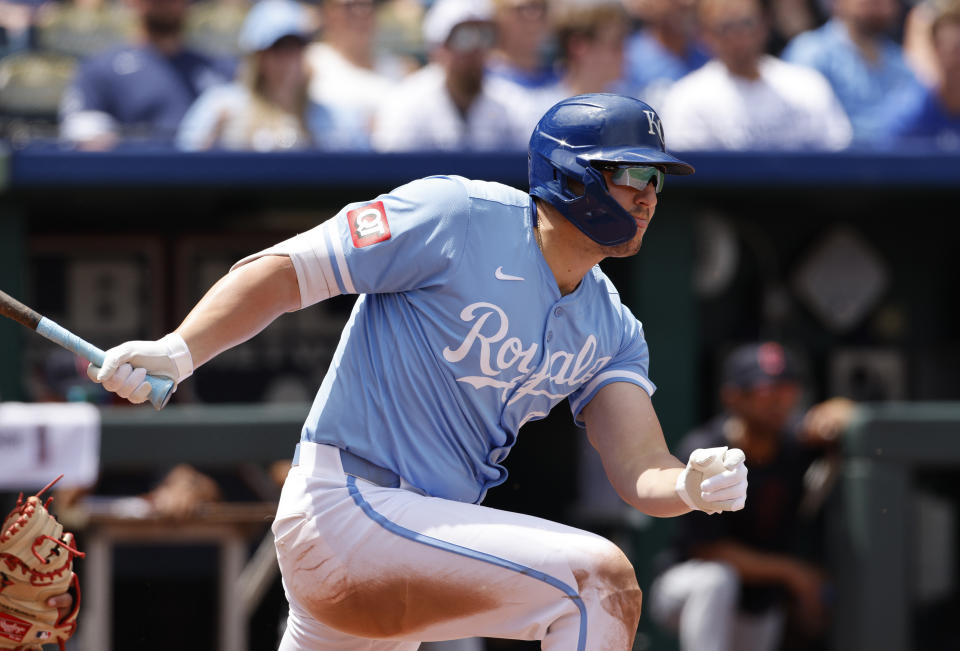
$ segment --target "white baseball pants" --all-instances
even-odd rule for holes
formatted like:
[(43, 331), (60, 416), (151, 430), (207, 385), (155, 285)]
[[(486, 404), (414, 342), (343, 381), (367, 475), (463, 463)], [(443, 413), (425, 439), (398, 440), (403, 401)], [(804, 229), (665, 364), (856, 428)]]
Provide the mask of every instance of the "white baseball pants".
[(301, 442), (299, 460), (285, 482), (273, 530), (290, 613), (279, 651), (359, 650), (380, 651), (414, 651), (422, 641), (449, 640), (477, 636), (541, 641), (547, 651), (628, 651), (632, 645), (640, 613), (640, 592), (632, 566), (618, 547), (600, 536), (539, 518), (422, 495), (404, 482), (400, 488), (386, 488), (344, 473), (338, 448)]

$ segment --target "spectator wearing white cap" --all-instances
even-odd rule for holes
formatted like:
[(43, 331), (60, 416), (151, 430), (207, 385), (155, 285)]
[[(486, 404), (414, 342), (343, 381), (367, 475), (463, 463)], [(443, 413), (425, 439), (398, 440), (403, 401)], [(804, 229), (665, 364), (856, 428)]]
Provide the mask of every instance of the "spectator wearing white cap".
[(438, 150), (477, 151), (525, 149), (530, 131), (522, 127), (510, 102), (496, 93), (486, 82), (486, 61), (497, 38), (489, 0), (435, 0), (425, 16), (423, 24), (424, 39), (430, 53), (430, 63), (404, 80), (393, 94), (384, 99), (376, 115), (372, 140), (374, 148), (383, 151)]
[(368, 147), (368, 139), (360, 121), (344, 108), (311, 101), (308, 96), (309, 76), (304, 52), (313, 35), (308, 16), (303, 6), (292, 0), (262, 0), (251, 7), (239, 34), (239, 46), (245, 57), (237, 80), (230, 84), (210, 89), (200, 96), (184, 117), (178, 132), (176, 142), (179, 148), (192, 151), (216, 148), (239, 150), (270, 151), (315, 148), (330, 150), (364, 149)]

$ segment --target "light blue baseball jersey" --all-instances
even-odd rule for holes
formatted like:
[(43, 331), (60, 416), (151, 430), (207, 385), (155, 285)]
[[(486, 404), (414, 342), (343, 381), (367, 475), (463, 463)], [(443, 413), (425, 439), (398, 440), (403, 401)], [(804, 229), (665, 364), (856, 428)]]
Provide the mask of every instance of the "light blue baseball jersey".
[(592, 268), (575, 291), (563, 297), (534, 237), (535, 206), (528, 194), (505, 185), (442, 175), (414, 181), (370, 202), (349, 204), (334, 218), (259, 255), (277, 251), (290, 255), (296, 269), (304, 306), (340, 293), (360, 294), (303, 428), (302, 440), (338, 446), (395, 472), (430, 495), (479, 504), (489, 487), (502, 483), (508, 474), (502, 464), (524, 423), (545, 417), (558, 402), (569, 397), (574, 419), (602, 386), (616, 381), (635, 383), (652, 395), (655, 387), (648, 378), (648, 350), (641, 326), (599, 267)]

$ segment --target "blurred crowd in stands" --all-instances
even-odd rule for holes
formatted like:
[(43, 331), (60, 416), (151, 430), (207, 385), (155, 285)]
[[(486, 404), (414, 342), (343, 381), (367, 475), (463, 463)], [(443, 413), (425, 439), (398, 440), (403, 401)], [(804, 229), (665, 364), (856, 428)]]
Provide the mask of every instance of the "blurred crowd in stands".
[(587, 92), (616, 92), (641, 97), (662, 114), (668, 148), (679, 150), (760, 150), (924, 147), (960, 151), (960, 0), (306, 0), (0, 0), (0, 136), (15, 147), (39, 140), (90, 151), (146, 146), (267, 151), (297, 149), (399, 151), (424, 150), (477, 151), (522, 151), (539, 116), (560, 98)]

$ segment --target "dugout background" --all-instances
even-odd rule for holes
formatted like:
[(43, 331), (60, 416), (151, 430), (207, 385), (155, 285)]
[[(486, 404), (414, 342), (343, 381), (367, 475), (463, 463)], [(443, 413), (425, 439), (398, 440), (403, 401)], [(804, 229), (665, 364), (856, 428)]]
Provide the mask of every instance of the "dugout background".
[[(812, 401), (838, 393), (887, 407), (905, 400), (916, 407), (960, 400), (960, 270), (955, 223), (960, 212), (960, 156), (925, 152), (853, 152), (833, 154), (686, 154), (698, 173), (692, 177), (670, 177), (639, 256), (603, 264), (644, 326), (651, 351), (651, 376), (658, 386), (654, 401), (670, 443), (715, 412), (718, 363), (731, 345), (758, 337), (778, 337), (804, 353)], [(368, 199), (401, 183), (432, 173), (453, 173), (526, 187), (526, 161), (522, 155), (466, 155), (178, 154), (165, 151), (86, 154), (39, 147), (0, 155), (0, 238), (0, 287), (105, 349), (129, 338), (156, 338), (175, 327), (206, 288), (237, 259), (328, 218), (347, 202)], [(563, 405), (544, 421), (526, 426), (509, 460), (510, 480), (490, 494), (487, 503), (602, 530), (630, 547), (643, 588), (649, 588), (651, 562), (670, 534), (670, 522), (620, 517), (603, 491), (590, 488), (581, 437)], [(342, 298), (281, 319), (254, 340), (210, 363), (176, 394), (173, 405), (309, 401), (319, 382), (353, 300)], [(935, 554), (931, 566), (951, 579), (933, 598), (913, 581), (918, 551), (931, 549), (922, 541), (949, 535), (920, 524), (893, 550), (908, 613), (902, 636), (882, 634), (888, 620), (881, 611), (875, 621), (890, 650), (955, 648), (957, 634), (937, 624), (945, 613), (960, 613), (956, 563), (951, 555)], [(55, 347), (12, 323), (0, 323), (0, 399), (36, 399), (54, 390), (47, 365)], [(934, 496), (954, 514), (948, 540), (956, 540), (957, 456), (944, 450), (940, 461), (922, 460), (904, 471), (912, 495)], [(857, 494), (842, 492), (843, 503), (827, 505), (835, 519), (831, 541), (848, 553)], [(960, 436), (949, 407), (938, 445), (960, 449)], [(669, 648), (670, 640), (645, 620), (639, 645)], [(832, 636), (834, 648), (865, 648), (854, 623), (848, 632)], [(914, 412), (900, 422), (902, 436), (923, 436)], [(847, 599), (840, 614), (856, 611), (857, 598)], [(843, 586), (847, 597), (860, 589), (858, 584)]]

